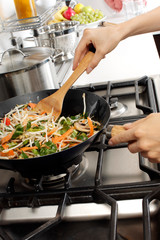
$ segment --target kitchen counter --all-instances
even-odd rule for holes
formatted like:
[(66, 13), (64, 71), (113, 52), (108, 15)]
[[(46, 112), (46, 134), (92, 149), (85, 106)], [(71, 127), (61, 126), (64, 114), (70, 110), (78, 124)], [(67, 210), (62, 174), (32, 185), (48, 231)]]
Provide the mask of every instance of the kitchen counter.
[[(99, 82), (113, 81), (129, 79), (137, 78), (141, 77), (145, 75), (151, 76), (156, 74), (160, 74), (160, 61), (156, 46), (153, 38), (152, 34), (141, 34), (143, 35), (134, 36), (124, 40), (110, 53), (106, 55), (106, 58), (102, 60), (96, 68), (89, 74), (83, 73), (79, 79), (75, 83), (76, 86)], [(72, 72), (72, 61), (70, 67), (64, 79), (63, 84)]]

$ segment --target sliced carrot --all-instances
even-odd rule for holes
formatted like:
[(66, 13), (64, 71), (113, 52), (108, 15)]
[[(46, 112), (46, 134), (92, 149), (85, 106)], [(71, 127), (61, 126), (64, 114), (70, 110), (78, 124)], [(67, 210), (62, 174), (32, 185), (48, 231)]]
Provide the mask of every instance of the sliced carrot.
[(9, 147), (7, 143), (3, 143), (5, 144), (2, 144), (2, 146), (5, 150), (9, 148), (7, 147)]
[(14, 131), (13, 131), (6, 136), (1, 139), (1, 143), (2, 145), (7, 142), (11, 139), (14, 133)]
[(8, 152), (8, 156), (12, 156), (16, 154), (13, 152), (15, 151), (11, 150), (9, 151)]
[(68, 144), (64, 142), (61, 144), (61, 148), (63, 148)]
[(35, 123), (31, 125), (33, 126), (31, 127), (39, 127), (39, 125)]
[(30, 108), (33, 109), (35, 108), (37, 104), (31, 102), (27, 104), (29, 105), (28, 106), (32, 107)]
[(52, 138), (52, 142), (55, 144), (56, 144), (66, 138), (74, 131), (74, 127), (71, 127), (70, 129), (65, 132), (65, 133), (60, 136), (55, 136), (57, 137)]
[(0, 156), (6, 156), (6, 157), (10, 156), (14, 156), (15, 154), (13, 150), (11, 150), (7, 152), (0, 152)]
[(51, 131), (47, 133), (47, 136), (49, 136), (53, 134), (58, 128), (59, 127), (54, 127)]
[(47, 113), (48, 112), (44, 111), (40, 113), (42, 115)]
[(31, 120), (37, 119), (37, 115), (28, 115), (29, 120), (31, 118), (33, 119)]
[(23, 126), (26, 126), (28, 122), (28, 120), (24, 120), (22, 123)]
[(68, 146), (70, 147), (68, 148), (73, 147), (79, 144), (80, 143), (73, 143)]
[(55, 145), (58, 141), (59, 136), (58, 138), (58, 136), (54, 136), (53, 138), (52, 136), (52, 141)]
[(24, 147), (20, 148), (20, 151), (25, 151), (23, 152), (28, 151), (29, 151), (33, 149), (38, 149), (38, 147), (36, 146), (32, 146), (34, 147)]
[(87, 117), (88, 123), (90, 130), (89, 137), (93, 135), (94, 131), (94, 127), (92, 121), (90, 117)]

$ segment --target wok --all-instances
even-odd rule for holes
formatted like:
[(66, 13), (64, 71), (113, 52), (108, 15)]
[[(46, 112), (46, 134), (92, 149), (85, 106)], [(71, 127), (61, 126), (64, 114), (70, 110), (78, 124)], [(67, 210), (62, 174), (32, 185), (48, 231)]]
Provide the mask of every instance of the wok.
[[(43, 175), (55, 174), (58, 170), (63, 171), (64, 166), (71, 166), (72, 164), (76, 164), (77, 159), (91, 144), (99, 135), (102, 131), (107, 125), (110, 117), (110, 110), (109, 106), (106, 101), (102, 98), (92, 93), (82, 90), (70, 89), (65, 96), (62, 111), (62, 116), (72, 116), (83, 112), (84, 107), (82, 95), (85, 93), (86, 98), (86, 113), (92, 117), (93, 116), (95, 120), (99, 121), (101, 125), (100, 130), (94, 135), (85, 141), (71, 148), (64, 150), (61, 152), (55, 153), (48, 155), (34, 158), (24, 159), (10, 159), (8, 160), (4, 159), (0, 159), (0, 168), (20, 172), (22, 176), (27, 177), (39, 177)], [(28, 103), (30, 101), (35, 102), (35, 103), (55, 92), (57, 90), (53, 90), (45, 90), (28, 94), (21, 96), (17, 96), (6, 100), (0, 103), (0, 117), (4, 117), (4, 114), (8, 112), (17, 105)]]

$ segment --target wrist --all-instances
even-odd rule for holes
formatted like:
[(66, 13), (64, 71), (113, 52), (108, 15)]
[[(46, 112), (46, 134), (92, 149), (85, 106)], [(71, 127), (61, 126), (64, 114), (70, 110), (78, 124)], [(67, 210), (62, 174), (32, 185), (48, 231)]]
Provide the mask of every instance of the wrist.
[(122, 40), (128, 37), (136, 35), (150, 32), (159, 31), (160, 29), (160, 23), (159, 25), (160, 19), (160, 7), (156, 8), (151, 11), (133, 18), (125, 22), (118, 24), (118, 27), (121, 39)]
[[(117, 25), (118, 29), (118, 32), (121, 40), (123, 40), (131, 36), (136, 35), (135, 28), (136, 30), (136, 21), (130, 20), (127, 21), (122, 23), (121, 23)], [(136, 20), (135, 18), (134, 20)]]

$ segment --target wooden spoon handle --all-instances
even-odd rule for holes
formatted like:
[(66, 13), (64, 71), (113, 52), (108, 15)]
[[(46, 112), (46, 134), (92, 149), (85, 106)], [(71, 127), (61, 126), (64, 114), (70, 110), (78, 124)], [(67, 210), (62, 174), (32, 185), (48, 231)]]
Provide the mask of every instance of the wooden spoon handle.
[(82, 74), (86, 69), (92, 58), (93, 58), (94, 54), (93, 52), (89, 51), (84, 57), (77, 67), (68, 79), (63, 85), (63, 86), (56, 92), (61, 91), (61, 92), (65, 97), (65, 95), (70, 88), (74, 83)]
[(120, 125), (108, 125), (106, 133), (107, 135), (107, 139), (111, 139), (110, 138), (115, 136), (122, 132), (126, 131), (124, 127)]

